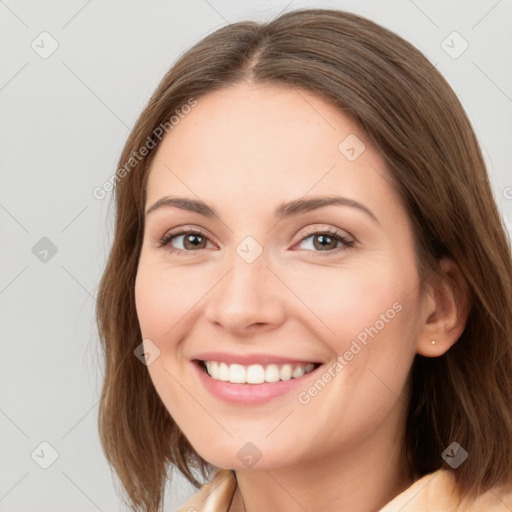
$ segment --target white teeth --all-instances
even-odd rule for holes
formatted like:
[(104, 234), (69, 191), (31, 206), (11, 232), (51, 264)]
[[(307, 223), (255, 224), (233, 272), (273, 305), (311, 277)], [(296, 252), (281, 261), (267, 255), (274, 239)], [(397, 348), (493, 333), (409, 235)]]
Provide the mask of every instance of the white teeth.
[(266, 367), (265, 374), (265, 381), (268, 382), (276, 382), (280, 380), (280, 374), (278, 366), (275, 364), (270, 364)]
[(231, 364), (229, 367), (229, 382), (236, 383), (245, 383), (246, 381), (246, 371), (244, 366), (237, 364)]
[(292, 366), (289, 364), (285, 364), (280, 370), (280, 379), (284, 381), (290, 380), (292, 376)]
[(280, 380), (285, 381), (289, 380), (293, 378), (298, 378), (310, 372), (314, 369), (315, 365), (311, 363), (300, 365), (285, 364), (280, 367), (276, 364), (263, 365), (257, 364), (246, 366), (235, 364), (228, 365), (226, 362), (206, 361), (205, 364), (208, 374), (215, 380), (227, 381), (233, 383), (239, 383), (260, 384), (266, 382), (276, 382)]
[(247, 383), (254, 384), (259, 384), (265, 382), (266, 373), (264, 368), (260, 365), (255, 364), (250, 366), (246, 370), (246, 374), (245, 378)]
[(229, 381), (229, 377), (230, 373), (229, 371), (229, 367), (226, 363), (222, 362), (221, 362), (219, 366), (218, 377), (219, 380), (224, 381)]
[(302, 377), (300, 376), (304, 375), (304, 367), (301, 367), (299, 366), (295, 368), (292, 373), (292, 377), (295, 378)]

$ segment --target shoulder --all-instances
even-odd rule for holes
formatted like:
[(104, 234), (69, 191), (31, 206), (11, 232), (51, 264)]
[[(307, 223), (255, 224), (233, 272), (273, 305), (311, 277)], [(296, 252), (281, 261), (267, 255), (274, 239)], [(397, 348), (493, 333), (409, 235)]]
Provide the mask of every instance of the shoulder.
[(215, 474), (209, 483), (204, 485), (184, 504), (178, 509), (178, 512), (227, 512), (235, 491), (236, 485), (236, 480), (232, 471), (225, 469), (219, 469)]
[(461, 500), (458, 493), (454, 474), (451, 470), (441, 469), (417, 479), (411, 486), (396, 497), (378, 512), (484, 512), (510, 512), (512, 508), (512, 485), (507, 488), (492, 489), (482, 494), (473, 500)]
[[(455, 478), (453, 472), (445, 469), (441, 469), (418, 479), (407, 489), (378, 511), (381, 512), (510, 512), (512, 508), (512, 485), (507, 488), (491, 489), (474, 500), (460, 500), (457, 490)], [(210, 482), (204, 485), (184, 504), (179, 508), (178, 512), (227, 512), (236, 488), (236, 480), (232, 471), (225, 469), (219, 469), (215, 474)]]

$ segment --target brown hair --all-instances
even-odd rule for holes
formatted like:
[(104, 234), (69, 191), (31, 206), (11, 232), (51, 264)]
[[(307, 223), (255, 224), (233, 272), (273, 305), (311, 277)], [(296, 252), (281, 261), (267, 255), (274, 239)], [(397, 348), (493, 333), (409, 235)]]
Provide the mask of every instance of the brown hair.
[(469, 121), (457, 97), (440, 73), (416, 48), (392, 32), (360, 16), (336, 10), (305, 9), (288, 12), (267, 23), (237, 22), (211, 33), (181, 56), (161, 81), (132, 130), (120, 158), (119, 168), (136, 155), (129, 171), (116, 175), (114, 194), (117, 207), (114, 242), (98, 290), (97, 322), (106, 364), (99, 414), (99, 433), (105, 455), (121, 481), (132, 509), (156, 512), (162, 504), (169, 467), (177, 467), (197, 488), (201, 485), (193, 471), (200, 470), (204, 480), (213, 467), (197, 454), (174, 422), (155, 390), (146, 368), (133, 354), (142, 340), (134, 301), (134, 286), (144, 229), (145, 188), (154, 149), (141, 158), (139, 149), (150, 142), (156, 147), (160, 139), (154, 131), (192, 98), (198, 100), (205, 93), (243, 81), (284, 85), (313, 91), (342, 110), (361, 126), (389, 164), (389, 175), (412, 219), (421, 283), (435, 283), (439, 259), (446, 254), (458, 264), (467, 282), (472, 306), (464, 332), (454, 346), (440, 358), (416, 356), (412, 369), (412, 384), (404, 447), (412, 470), (420, 476), (443, 467), (442, 451), (455, 440), (470, 454), (468, 458), (455, 472), (460, 491), (473, 494), (512, 480), (512, 260), (508, 240), (492, 194), (482, 154)]

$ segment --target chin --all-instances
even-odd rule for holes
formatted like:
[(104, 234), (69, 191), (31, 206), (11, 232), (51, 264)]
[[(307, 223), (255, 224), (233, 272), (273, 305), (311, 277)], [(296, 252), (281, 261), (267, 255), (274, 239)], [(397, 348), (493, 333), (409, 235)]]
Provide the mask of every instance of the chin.
[[(238, 443), (238, 442), (231, 446), (227, 446), (221, 453), (216, 447), (215, 453), (210, 450), (198, 452), (204, 460), (219, 468), (244, 471), (245, 470), (269, 470), (288, 465), (292, 462), (286, 458), (286, 453), (282, 453), (274, 447), (262, 447), (250, 442)], [(265, 450), (268, 450), (269, 454), (265, 455)]]

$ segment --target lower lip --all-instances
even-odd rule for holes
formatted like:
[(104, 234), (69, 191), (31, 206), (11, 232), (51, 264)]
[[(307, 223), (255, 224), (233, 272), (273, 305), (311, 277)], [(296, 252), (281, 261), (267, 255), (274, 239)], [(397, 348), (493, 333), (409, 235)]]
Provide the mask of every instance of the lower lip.
[(194, 362), (192, 363), (199, 375), (199, 378), (206, 388), (214, 395), (224, 401), (237, 404), (260, 404), (271, 400), (277, 397), (285, 395), (300, 386), (304, 384), (306, 379), (315, 374), (320, 369), (322, 365), (316, 368), (312, 371), (298, 378), (294, 378), (287, 381), (279, 381), (271, 383), (251, 384), (246, 383), (238, 384), (217, 380), (212, 378), (204, 371), (199, 363)]

